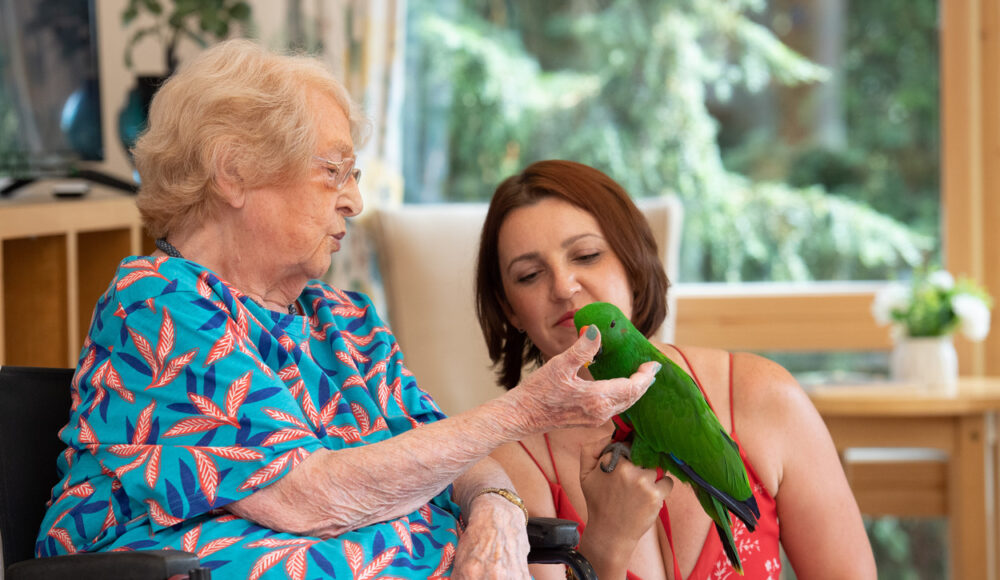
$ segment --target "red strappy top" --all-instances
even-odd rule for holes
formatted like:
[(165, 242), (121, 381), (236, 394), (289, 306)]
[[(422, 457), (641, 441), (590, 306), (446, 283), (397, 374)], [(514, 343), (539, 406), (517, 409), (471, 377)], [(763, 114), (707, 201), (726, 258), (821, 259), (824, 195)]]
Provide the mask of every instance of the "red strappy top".
[[(751, 534), (738, 518), (731, 517), (733, 534), (744, 570), (743, 580), (767, 580), (779, 577), (781, 566), (779, 539), (779, 527), (775, 501), (764, 486), (749, 461), (736, 434), (733, 406), (731, 402), (730, 411), (732, 427), (731, 436), (738, 444), (741, 456), (747, 468), (751, 486), (761, 513), (756, 531)], [(739, 577), (727, 559), (717, 533), (711, 528), (693, 570), (686, 580), (722, 580)], [(548, 482), (555, 507), (556, 517), (572, 520), (579, 524), (580, 533), (584, 533), (585, 525), (562, 486), (555, 466), (548, 435), (544, 436), (556, 478), (555, 482), (549, 480), (537, 459), (521, 444)], [(665, 502), (659, 515), (673, 552), (673, 544), (668, 511)], [(698, 377), (683, 352), (674, 347), (691, 369), (691, 375), (711, 405)], [(676, 556), (673, 555), (673, 578), (681, 578)], [(733, 400), (732, 354), (730, 354), (730, 401)], [(627, 580), (641, 580), (637, 575), (627, 572)]]

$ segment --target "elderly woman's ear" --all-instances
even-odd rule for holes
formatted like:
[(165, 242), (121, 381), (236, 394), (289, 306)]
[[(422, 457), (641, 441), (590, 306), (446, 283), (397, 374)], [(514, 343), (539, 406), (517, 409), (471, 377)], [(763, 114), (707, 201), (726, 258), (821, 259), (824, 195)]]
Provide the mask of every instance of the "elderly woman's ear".
[(244, 183), (239, 174), (239, 170), (234, 160), (229, 155), (221, 155), (216, 162), (215, 173), (215, 179), (218, 189), (220, 197), (220, 201), (229, 206), (236, 209), (242, 208), (245, 203), (245, 198)]

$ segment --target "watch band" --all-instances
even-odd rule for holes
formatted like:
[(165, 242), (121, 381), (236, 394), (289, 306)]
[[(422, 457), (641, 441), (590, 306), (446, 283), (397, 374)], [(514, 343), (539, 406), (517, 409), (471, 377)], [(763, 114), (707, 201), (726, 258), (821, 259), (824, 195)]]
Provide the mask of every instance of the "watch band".
[(528, 512), (521, 498), (516, 493), (511, 490), (502, 488), (484, 488), (475, 494), (472, 499), (490, 493), (498, 495), (520, 508), (524, 515), (526, 525), (528, 520)]

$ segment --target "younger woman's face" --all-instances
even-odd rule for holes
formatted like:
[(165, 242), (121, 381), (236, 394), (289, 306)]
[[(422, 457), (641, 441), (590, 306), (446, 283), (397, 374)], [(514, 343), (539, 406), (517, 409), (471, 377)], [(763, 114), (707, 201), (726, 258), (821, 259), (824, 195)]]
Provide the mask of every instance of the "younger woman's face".
[(595, 218), (584, 210), (558, 198), (549, 197), (509, 212), (500, 228), (498, 239), (499, 261), (504, 290), (508, 303), (505, 308), (509, 322), (525, 332), (546, 359), (556, 356), (574, 343), (577, 337), (573, 316), (583, 306), (598, 301), (614, 303), (629, 318), (632, 313), (632, 291), (623, 264), (611, 248)]

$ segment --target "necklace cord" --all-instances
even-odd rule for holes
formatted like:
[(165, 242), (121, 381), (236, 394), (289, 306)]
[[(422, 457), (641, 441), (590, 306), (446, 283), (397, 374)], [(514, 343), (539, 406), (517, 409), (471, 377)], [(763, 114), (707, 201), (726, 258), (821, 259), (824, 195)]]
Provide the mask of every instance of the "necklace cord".
[[(183, 256), (177, 248), (168, 242), (164, 237), (156, 238), (154, 242), (157, 248), (170, 257), (184, 259)], [(288, 313), (292, 315), (297, 315), (298, 313), (293, 302), (293, 304), (288, 304)], [(263, 308), (266, 308), (259, 302), (248, 296), (252, 301)]]

